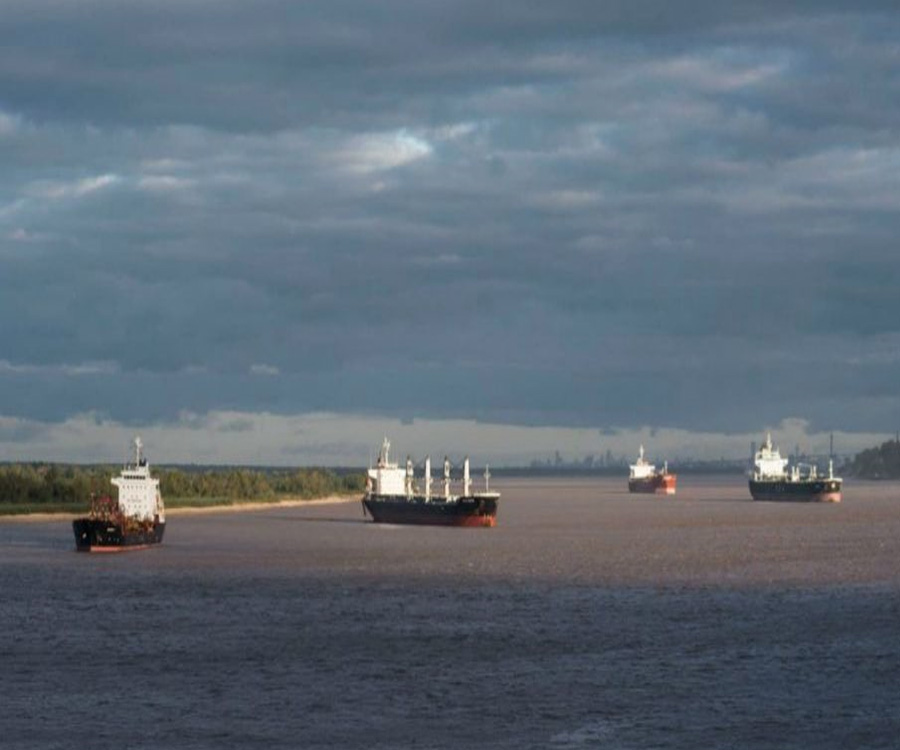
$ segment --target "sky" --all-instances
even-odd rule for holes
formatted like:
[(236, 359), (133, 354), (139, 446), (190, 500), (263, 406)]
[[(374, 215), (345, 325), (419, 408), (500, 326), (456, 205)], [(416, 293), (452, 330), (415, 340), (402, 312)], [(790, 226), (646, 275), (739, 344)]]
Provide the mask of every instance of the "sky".
[(659, 457), (740, 458), (769, 430), (784, 445), (822, 451), (832, 431), (845, 454), (876, 444), (900, 428), (900, 20), (897, 2), (647, 1), (419, 0), (296, 2), (290, 0), (3, 0), (0, 28), (0, 460), (104, 461), (124, 456), (131, 434), (142, 434), (150, 460), (166, 462), (358, 465), (388, 436), (401, 453), (466, 453), (504, 465), (553, 455), (636, 454), (638, 441)]

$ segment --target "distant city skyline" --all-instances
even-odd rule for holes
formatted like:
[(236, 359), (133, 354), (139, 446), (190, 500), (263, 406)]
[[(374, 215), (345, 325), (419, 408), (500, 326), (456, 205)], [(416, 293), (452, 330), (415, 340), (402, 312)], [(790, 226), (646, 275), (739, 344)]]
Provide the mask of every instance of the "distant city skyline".
[[(449, 455), (456, 463), (468, 454), (476, 466), (525, 467), (536, 461), (552, 460), (557, 451), (565, 461), (582, 460), (588, 455), (603, 455), (609, 450), (616, 459), (633, 460), (641, 444), (652, 461), (737, 461), (748, 459), (752, 442), (760, 443), (765, 434), (698, 433), (681, 430), (625, 430), (613, 432), (581, 428), (535, 427), (530, 428), (449, 420), (410, 420), (318, 414), (304, 416), (218, 412), (205, 415), (183, 414), (178, 425), (127, 425), (89, 416), (74, 417), (60, 424), (42, 425), (0, 417), (0, 431), (5, 443), (1, 461), (58, 461), (78, 463), (115, 463), (131, 456), (133, 437), (140, 433), (148, 458), (155, 464), (238, 464), (276, 466), (364, 466), (373, 460), (385, 436), (392, 442), (392, 457), (399, 460), (410, 454), (419, 462), (428, 454), (434, 459)], [(831, 433), (811, 433), (803, 420), (788, 420), (772, 428), (773, 441), (787, 454), (799, 446), (803, 454), (827, 455)], [(881, 443), (891, 435), (835, 432), (835, 454), (847, 456)]]
[(139, 431), (155, 461), (192, 463), (344, 463), (361, 461), (386, 432), (417, 450), (469, 452), (499, 464), (526, 463), (547, 453), (633, 452), (642, 438), (654, 456), (738, 457), (769, 429), (786, 445), (817, 445), (833, 431), (843, 452), (861, 450), (894, 435), (900, 424), (900, 168), (900, 10), (884, 0), (801, 2), (470, 2), (222, 2), (6, 0), (0, 41), (0, 460), (108, 461)]

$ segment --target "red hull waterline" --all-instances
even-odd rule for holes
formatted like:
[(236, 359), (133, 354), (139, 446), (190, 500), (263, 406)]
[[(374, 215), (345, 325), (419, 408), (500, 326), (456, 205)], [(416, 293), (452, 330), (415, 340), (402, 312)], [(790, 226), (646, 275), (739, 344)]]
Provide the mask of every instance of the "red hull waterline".
[(388, 515), (383, 515), (374, 520), (378, 523), (402, 525), (412, 525), (479, 528), (490, 528), (496, 526), (496, 516), (466, 516), (436, 519), (428, 518), (392, 517)]
[(479, 515), (475, 514), (467, 515), (421, 515), (413, 513), (393, 513), (389, 511), (368, 509), (370, 514), (376, 523), (403, 525), (420, 525), (474, 528), (491, 528), (496, 526), (496, 515)]
[(664, 474), (638, 480), (629, 480), (629, 491), (633, 493), (672, 495), (676, 494), (677, 475), (673, 474)]
[(443, 526), (447, 527), (490, 528), (496, 526), (497, 501), (499, 496), (472, 496), (460, 498), (451, 502), (435, 501), (423, 501), (419, 499), (394, 498), (380, 499), (372, 497), (364, 498), (362, 502), (364, 511), (368, 513), (376, 523)]
[(496, 516), (473, 516), (464, 519), (457, 525), (467, 527), (496, 527)]
[(838, 491), (836, 492), (830, 492), (814, 493), (806, 495), (796, 495), (788, 496), (784, 494), (774, 494), (758, 493), (752, 496), (754, 500), (773, 502), (809, 502), (832, 503), (840, 503), (842, 499), (842, 493)]
[(88, 548), (76, 550), (82, 552), (87, 552), (91, 554), (112, 554), (149, 549), (150, 547), (158, 545), (143, 544), (141, 545), (117, 546), (91, 546)]

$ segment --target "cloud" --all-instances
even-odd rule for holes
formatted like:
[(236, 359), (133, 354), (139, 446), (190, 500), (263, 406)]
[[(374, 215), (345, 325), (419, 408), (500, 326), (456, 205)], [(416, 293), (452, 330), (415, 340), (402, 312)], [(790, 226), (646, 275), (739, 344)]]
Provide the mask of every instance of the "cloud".
[(67, 377), (75, 377), (105, 375), (110, 375), (119, 372), (119, 366), (114, 362), (89, 362), (74, 364), (55, 364), (51, 365), (11, 363), (7, 360), (0, 360), (0, 374), (23, 375), (59, 375)]
[(478, 132), (479, 128), (479, 124), (472, 122), (463, 122), (461, 123), (455, 123), (441, 126), (433, 130), (433, 136), (436, 140), (447, 141), (455, 141), (464, 139)]
[(366, 134), (353, 137), (344, 145), (336, 150), (331, 156), (341, 169), (356, 173), (365, 174), (393, 169), (413, 163), (430, 155), (433, 150), (432, 146), (422, 138), (402, 129), (392, 133)]
[[(182, 413), (379, 414), (403, 419), (478, 420), (515, 427), (638, 430), (644, 426), (745, 436), (793, 415), (809, 421), (809, 430), (892, 431), (900, 418), (899, 363), (888, 354), (898, 333), (898, 176), (900, 85), (895, 58), (900, 19), (889, 4), (688, 3), (647, 8), (622, 3), (421, 5), (397, 0), (376, 13), (363, 4), (266, 2), (252, 8), (230, 3), (94, 4), (95, 15), (61, 3), (7, 2), (0, 37), (0, 290), (0, 413), (54, 424), (75, 414), (96, 413), (118, 424), (172, 422)], [(143, 29), (140, 46), (126, 31)]]
[(26, 201), (23, 199), (18, 199), (5, 205), (0, 205), (0, 219), (6, 219), (20, 212), (26, 205)]
[(104, 174), (91, 177), (87, 177), (68, 182), (51, 181), (47, 182), (38, 182), (31, 185), (28, 190), (29, 195), (39, 198), (51, 199), (78, 198), (83, 197), (119, 182), (120, 178), (114, 174)]
[(437, 268), (457, 266), (463, 262), (462, 256), (454, 253), (442, 253), (435, 256), (423, 256), (411, 259), (412, 263), (420, 266)]
[(0, 110), (0, 138), (13, 135), (21, 126), (21, 118), (18, 117)]
[(147, 175), (139, 178), (137, 184), (140, 189), (152, 192), (167, 192), (182, 191), (192, 188), (195, 184), (193, 180), (169, 175)]
[[(723, 59), (718, 55), (711, 58), (707, 56), (681, 56), (656, 62), (648, 67), (647, 73), (665, 80), (674, 81), (681, 85), (718, 94), (738, 92), (746, 88), (760, 85), (785, 74), (787, 67), (787, 62), (760, 62), (754, 50), (746, 50), (741, 56), (747, 59)], [(732, 53), (727, 57), (735, 57)]]
[(250, 366), (250, 372), (252, 375), (267, 376), (276, 376), (280, 374), (280, 371), (278, 367), (266, 364), (257, 363)]

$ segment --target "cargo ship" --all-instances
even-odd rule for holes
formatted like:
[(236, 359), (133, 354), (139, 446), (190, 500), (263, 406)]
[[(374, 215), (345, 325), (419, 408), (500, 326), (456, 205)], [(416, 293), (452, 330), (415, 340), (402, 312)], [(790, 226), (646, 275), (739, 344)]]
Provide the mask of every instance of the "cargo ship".
[(159, 480), (151, 476), (148, 462), (142, 455), (142, 443), (138, 436), (134, 441), (134, 463), (125, 465), (118, 476), (111, 479), (111, 484), (117, 488), (117, 498), (92, 496), (92, 506), (89, 516), (73, 520), (73, 528), (77, 550), (87, 552), (112, 552), (141, 549), (161, 543), (165, 529), (165, 509), (159, 489)]
[(767, 501), (787, 501), (840, 502), (842, 495), (842, 478), (833, 476), (833, 461), (829, 460), (827, 476), (820, 476), (816, 465), (799, 463), (793, 466), (788, 466), (789, 460), (782, 457), (779, 450), (774, 446), (768, 433), (766, 439), (754, 456), (754, 463), (750, 472), (749, 485), (750, 494), (754, 500)]
[(489, 491), (490, 472), (486, 466), (484, 475), (485, 487), (484, 492), (473, 492), (468, 457), (463, 461), (462, 494), (453, 494), (451, 490), (451, 463), (445, 456), (441, 492), (432, 493), (431, 459), (427, 456), (424, 462), (424, 473), (420, 487), (415, 476), (412, 459), (407, 457), (405, 468), (389, 460), (390, 442), (385, 437), (375, 467), (367, 470), (366, 492), (362, 500), (363, 509), (376, 523), (432, 525), (472, 527), (495, 527), (500, 493)]
[(665, 494), (672, 495), (676, 493), (677, 475), (669, 472), (666, 461), (662, 470), (658, 471), (654, 464), (649, 463), (645, 458), (643, 445), (640, 445), (638, 458), (635, 464), (630, 465), (630, 472), (628, 486), (629, 492), (636, 493)]

